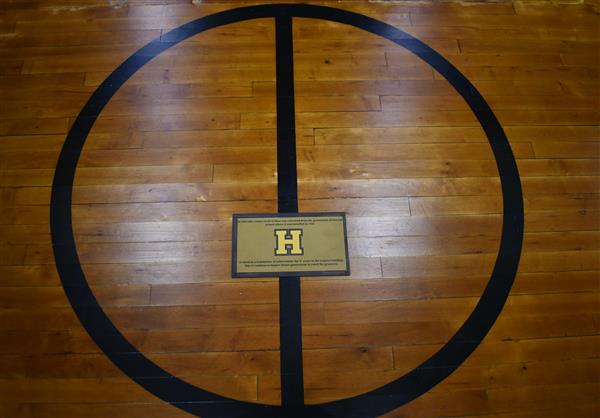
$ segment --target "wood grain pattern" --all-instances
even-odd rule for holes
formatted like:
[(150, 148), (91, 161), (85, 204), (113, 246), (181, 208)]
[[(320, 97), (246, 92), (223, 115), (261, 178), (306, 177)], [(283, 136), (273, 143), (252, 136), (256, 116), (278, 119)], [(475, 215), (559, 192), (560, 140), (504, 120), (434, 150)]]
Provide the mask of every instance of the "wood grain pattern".
[[(88, 282), (107, 314), (134, 346), (167, 371), (207, 390), (246, 401), (280, 404), (279, 307), (277, 279), (230, 279), (231, 213), (276, 212), (277, 186), (275, 72), (275, 33), (272, 19), (259, 19), (216, 28), (186, 40), (153, 59), (127, 81), (97, 118), (81, 155), (73, 191), (73, 222), (78, 252)], [(494, 266), (502, 225), (502, 194), (495, 160), (480, 123), (448, 81), (417, 57), (387, 40), (346, 25), (294, 18), (295, 93), (300, 211), (346, 211), (352, 276), (302, 279), (303, 352), (306, 402), (312, 404), (353, 396), (378, 387), (407, 373), (440, 349), (458, 329), (476, 305)], [(379, 18), (423, 40), (454, 64), (480, 91), (501, 122), (515, 155), (523, 186), (525, 209), (524, 251), (514, 286), (505, 308), (489, 334), (456, 373), (430, 391), (386, 417), (589, 418), (599, 416), (600, 352), (600, 112), (600, 42), (598, 1), (359, 2), (313, 1)], [(84, 331), (67, 300), (55, 267), (49, 227), (50, 188), (58, 155), (70, 126), (92, 92), (125, 58), (153, 39), (190, 20), (247, 3), (216, 0), (104, 1), (8, 0), (0, 10), (0, 416), (19, 418), (170, 418), (191, 416), (145, 392), (111, 363)]]

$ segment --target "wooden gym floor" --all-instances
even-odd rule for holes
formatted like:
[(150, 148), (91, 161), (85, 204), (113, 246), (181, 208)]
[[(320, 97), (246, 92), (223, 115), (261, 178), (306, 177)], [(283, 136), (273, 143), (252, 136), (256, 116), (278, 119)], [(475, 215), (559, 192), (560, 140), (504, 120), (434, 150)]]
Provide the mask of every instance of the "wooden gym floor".
[[(73, 187), (72, 220), (80, 261), (89, 285), (108, 317), (137, 350), (169, 373), (196, 386), (229, 398), (266, 404), (281, 404), (278, 279), (230, 279), (231, 213), (277, 213), (275, 25), (271, 17), (219, 26), (186, 40), (157, 56), (126, 81), (98, 116), (81, 154)], [(490, 279), (500, 243), (503, 208), (498, 168), (482, 127), (468, 106), (444, 77), (416, 55), (386, 39), (354, 27), (316, 19), (293, 18), (299, 211), (345, 211), (348, 217), (352, 277), (301, 279), (304, 401), (311, 405), (359, 395), (402, 377), (444, 347), (469, 316)], [(494, 326), (472, 354), (453, 374), (417, 399), (386, 414), (390, 417), (591, 418), (600, 414), (599, 183), (600, 4), (587, 1), (502, 1), (492, 2), (316, 2), (375, 17), (417, 37), (454, 64), (480, 91), (505, 129), (520, 172), (525, 208), (525, 231), (521, 261), (512, 291)], [(10, 418), (172, 418), (193, 416), (145, 391), (106, 357), (81, 325), (60, 284), (50, 236), (50, 194), (56, 163), (68, 130), (95, 88), (132, 53), (162, 34), (193, 19), (249, 3), (165, 0), (131, 1), (2, 0), (0, 12), (0, 416)]]

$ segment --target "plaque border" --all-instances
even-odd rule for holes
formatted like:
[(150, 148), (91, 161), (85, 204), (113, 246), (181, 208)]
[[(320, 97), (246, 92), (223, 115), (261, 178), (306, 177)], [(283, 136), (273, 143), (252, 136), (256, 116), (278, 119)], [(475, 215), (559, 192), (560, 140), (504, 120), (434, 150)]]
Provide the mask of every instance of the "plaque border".
[[(231, 266), (231, 278), (250, 278), (273, 277), (295, 277), (302, 276), (306, 277), (339, 276), (348, 276), (351, 274), (346, 219), (346, 212), (296, 212), (292, 213), (271, 213), (232, 214), (232, 243)], [(267, 218), (305, 217), (308, 216), (317, 217), (338, 216), (342, 218), (343, 228), (344, 249), (346, 258), (346, 270), (318, 271), (304, 271), (282, 272), (245, 272), (243, 273), (237, 272), (237, 238), (238, 234), (237, 227), (237, 220), (241, 218)]]

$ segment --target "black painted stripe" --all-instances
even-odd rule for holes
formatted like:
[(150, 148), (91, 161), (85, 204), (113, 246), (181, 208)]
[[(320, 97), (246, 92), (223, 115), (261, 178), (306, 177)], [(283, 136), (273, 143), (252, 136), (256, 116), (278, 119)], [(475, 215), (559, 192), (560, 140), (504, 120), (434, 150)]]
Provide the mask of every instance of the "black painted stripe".
[[(292, 18), (288, 13), (276, 16), (276, 57), (277, 143), (278, 197), (278, 212), (283, 213), (298, 212), (295, 124), (293, 45)], [(279, 277), (280, 340), (281, 395), (283, 406), (304, 406), (301, 310), (300, 277)]]
[(295, 122), (294, 85), (293, 50), (292, 18), (288, 15), (276, 16), (276, 66), (277, 122), (277, 158), (278, 180), (278, 209), (280, 213), (289, 213), (298, 211), (296, 157)]

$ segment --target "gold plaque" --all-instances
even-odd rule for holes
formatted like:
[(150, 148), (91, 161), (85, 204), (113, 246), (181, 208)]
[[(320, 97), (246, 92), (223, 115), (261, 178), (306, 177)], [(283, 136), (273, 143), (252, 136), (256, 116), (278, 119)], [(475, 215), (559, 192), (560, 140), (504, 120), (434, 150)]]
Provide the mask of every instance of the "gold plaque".
[(232, 277), (299, 276), (350, 275), (346, 229), (345, 213), (287, 213), (285, 214), (234, 214), (232, 233)]

